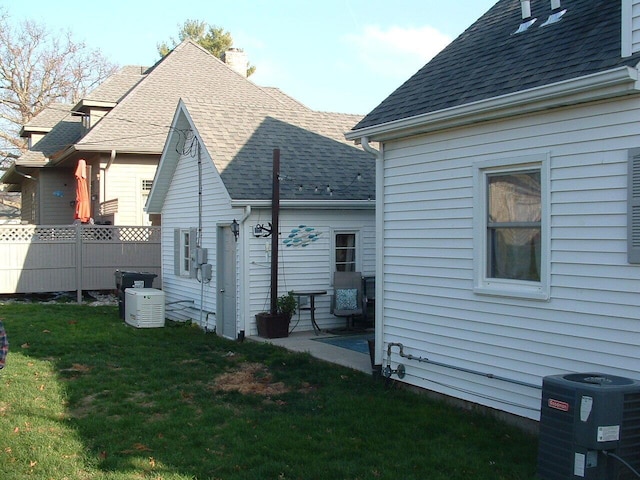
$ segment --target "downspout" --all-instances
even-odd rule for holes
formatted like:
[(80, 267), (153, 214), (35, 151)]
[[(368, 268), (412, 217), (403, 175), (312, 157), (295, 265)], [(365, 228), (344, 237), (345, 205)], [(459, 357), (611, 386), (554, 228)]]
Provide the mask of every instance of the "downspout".
[(110, 168), (112, 164), (115, 160), (116, 156), (116, 150), (114, 149), (112, 149), (110, 153), (110, 158), (104, 170), (106, 171)]
[[(249, 327), (248, 322), (250, 322), (248, 313), (250, 309), (250, 296), (244, 293), (249, 291), (248, 284), (250, 276), (249, 267), (249, 263), (245, 257), (244, 252), (248, 251), (250, 237), (246, 235), (241, 235), (240, 251), (238, 257), (241, 275), (240, 288), (239, 294), (241, 299), (239, 303), (241, 306), (240, 313), (240, 318), (244, 318), (244, 322), (239, 322), (241, 326), (237, 336), (239, 340), (245, 339), (245, 332), (249, 332)], [(244, 206), (244, 213), (242, 217), (239, 221), (239, 227), (241, 233), (247, 230), (243, 228), (245, 223), (251, 215), (252, 209), (250, 205)]]
[(375, 223), (376, 239), (375, 298), (375, 320), (374, 331), (375, 341), (374, 366), (376, 370), (382, 366), (383, 346), (383, 328), (384, 324), (383, 317), (384, 287), (383, 265), (384, 243), (383, 239), (384, 227), (383, 197), (384, 195), (383, 180), (384, 172), (383, 154), (382, 150), (375, 150), (369, 143), (369, 138), (365, 136), (361, 138), (361, 144), (364, 150), (374, 156), (376, 161), (376, 170), (375, 174), (376, 182), (376, 190)]
[(104, 203), (106, 200), (106, 187), (107, 181), (106, 183), (107, 176), (106, 174), (115, 160), (116, 156), (116, 150), (112, 149), (110, 153), (110, 157), (105, 168), (101, 169), (101, 175), (100, 182), (101, 186), (100, 191), (100, 203)]

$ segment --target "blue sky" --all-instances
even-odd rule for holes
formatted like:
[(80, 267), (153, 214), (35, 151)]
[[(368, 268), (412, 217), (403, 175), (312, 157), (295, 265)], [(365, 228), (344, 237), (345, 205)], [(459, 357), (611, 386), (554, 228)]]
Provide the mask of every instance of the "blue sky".
[(185, 19), (197, 19), (223, 28), (232, 34), (235, 47), (244, 49), (250, 61), (258, 70), (250, 79), (259, 85), (277, 87), (313, 109), (349, 113), (366, 114), (493, 5), (498, 0), (319, 0), (315, 1), (289, 0), (225, 0), (193, 0), (184, 2), (120, 0), (94, 1), (58, 0), (0, 0), (0, 4), (14, 23), (29, 19), (45, 25), (52, 34), (70, 31), (74, 39), (101, 50), (109, 60), (117, 64), (151, 65), (158, 60), (157, 43), (174, 38)]

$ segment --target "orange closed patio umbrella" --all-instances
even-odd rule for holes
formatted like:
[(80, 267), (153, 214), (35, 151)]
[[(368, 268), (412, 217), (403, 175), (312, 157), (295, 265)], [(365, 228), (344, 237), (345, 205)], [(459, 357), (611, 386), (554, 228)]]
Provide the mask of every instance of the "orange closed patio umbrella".
[(75, 219), (83, 223), (89, 222), (91, 217), (90, 208), (90, 202), (86, 174), (86, 161), (80, 158), (75, 172), (76, 184), (76, 190)]

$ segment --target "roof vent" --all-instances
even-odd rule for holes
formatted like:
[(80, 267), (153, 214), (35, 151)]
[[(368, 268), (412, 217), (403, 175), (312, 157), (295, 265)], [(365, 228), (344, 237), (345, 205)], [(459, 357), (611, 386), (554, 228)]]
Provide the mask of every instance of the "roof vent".
[(561, 0), (551, 0), (551, 13), (547, 20), (540, 26), (541, 28), (559, 22), (564, 15), (568, 10), (561, 8)]
[(530, 28), (536, 21), (536, 18), (531, 18), (531, 11), (530, 0), (521, 0), (522, 22), (517, 30), (512, 34), (519, 34), (524, 32)]

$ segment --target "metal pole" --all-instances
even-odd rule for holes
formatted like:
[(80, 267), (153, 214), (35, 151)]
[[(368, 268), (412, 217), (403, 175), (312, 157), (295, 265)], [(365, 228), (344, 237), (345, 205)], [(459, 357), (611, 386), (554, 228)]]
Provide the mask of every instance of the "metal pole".
[(278, 254), (279, 222), (280, 195), (279, 182), (280, 158), (280, 149), (273, 149), (273, 163), (272, 202), (272, 224), (271, 247), (271, 274), (270, 311), (271, 314), (277, 314), (278, 283)]
[(83, 255), (82, 232), (82, 226), (79, 222), (75, 227), (75, 237), (76, 259), (76, 294), (77, 303), (82, 303), (83, 279)]

